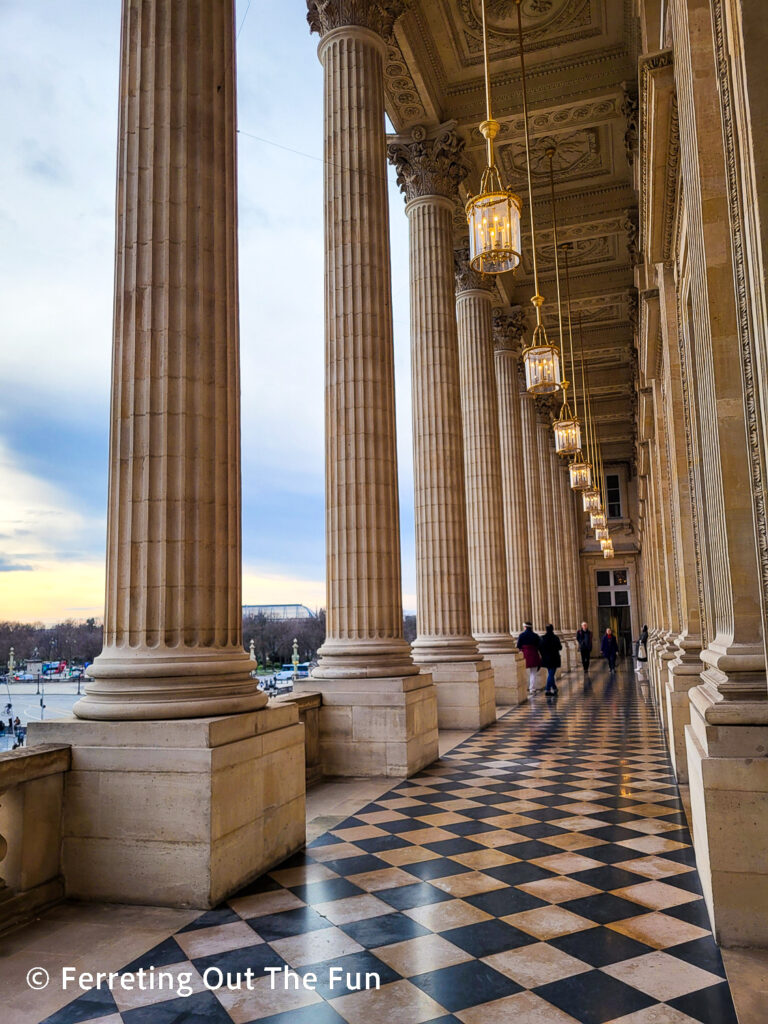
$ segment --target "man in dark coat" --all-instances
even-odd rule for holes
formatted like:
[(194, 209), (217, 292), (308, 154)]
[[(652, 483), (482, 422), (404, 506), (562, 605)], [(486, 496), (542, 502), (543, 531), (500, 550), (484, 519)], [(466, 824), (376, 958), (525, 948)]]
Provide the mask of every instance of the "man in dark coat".
[(589, 669), (592, 648), (593, 644), (592, 633), (589, 629), (587, 622), (582, 622), (581, 627), (576, 634), (576, 638), (581, 656), (584, 672), (588, 671)]
[(614, 673), (616, 665), (616, 659), (618, 652), (618, 646), (616, 638), (613, 634), (610, 627), (606, 629), (601, 644), (601, 652), (608, 661), (610, 671)]
[(548, 673), (545, 694), (557, 695), (558, 691), (555, 681), (556, 670), (561, 666), (560, 652), (563, 647), (560, 638), (556, 635), (552, 624), (548, 624), (544, 635), (540, 640), (539, 648), (541, 657), (541, 664), (548, 669)]
[(517, 647), (522, 652), (529, 675), (529, 682), (528, 689), (529, 695), (536, 692), (536, 675), (541, 663), (539, 651), (540, 636), (534, 631), (530, 622), (525, 622), (523, 632), (518, 636)]

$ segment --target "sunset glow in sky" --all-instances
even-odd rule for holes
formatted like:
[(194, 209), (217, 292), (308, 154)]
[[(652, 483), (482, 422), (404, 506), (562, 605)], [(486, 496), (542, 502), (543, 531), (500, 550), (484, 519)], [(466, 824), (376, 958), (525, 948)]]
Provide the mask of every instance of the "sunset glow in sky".
[[(120, 16), (120, 0), (5, 0), (0, 6), (0, 128), (3, 140), (0, 209), (0, 619), (47, 622), (102, 614), (103, 604), (114, 239), (114, 204)], [(322, 109), (322, 70), (316, 56), (317, 38), (308, 34), (305, 0), (238, 0), (239, 233), (242, 402), (244, 603), (303, 603), (314, 609), (324, 605)], [(390, 170), (404, 605), (415, 609), (411, 456), (407, 225), (403, 201)], [(290, 238), (290, 256), (280, 247), (279, 238)]]

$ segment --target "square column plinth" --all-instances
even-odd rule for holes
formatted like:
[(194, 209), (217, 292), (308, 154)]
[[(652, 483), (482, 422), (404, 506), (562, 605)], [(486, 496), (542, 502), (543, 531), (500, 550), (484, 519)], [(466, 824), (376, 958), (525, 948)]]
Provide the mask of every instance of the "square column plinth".
[(254, 712), (220, 717), (139, 722), (91, 721), (69, 718), (29, 724), (29, 744), (64, 743), (71, 745), (71, 769), (65, 776), (62, 828), (62, 869), (69, 898), (176, 907), (211, 908), (304, 845), (305, 831), (304, 726), (299, 723), (297, 706), (282, 704)]
[(723, 946), (768, 946), (768, 757), (768, 726), (728, 724), (711, 724), (705, 721), (696, 688), (691, 691), (691, 724), (685, 727), (693, 838), (697, 864), (715, 938)]
[(408, 777), (438, 759), (438, 719), (436, 690), (430, 673), (422, 672), (414, 675), (395, 677), (334, 679), (313, 677), (294, 686), (295, 693), (322, 692), (322, 705), (320, 709), (320, 742), (323, 770), (326, 775)]
[(485, 659), (489, 661), (493, 669), (495, 686), (495, 700), (497, 706), (515, 706), (526, 699), (527, 691), (527, 674), (523, 655), (518, 650), (502, 653), (484, 653)]
[(464, 729), (481, 730), (496, 720), (496, 701), (493, 670), (487, 658), (479, 661), (429, 664), (425, 671), (432, 675), (437, 695), (438, 725), (440, 729)]

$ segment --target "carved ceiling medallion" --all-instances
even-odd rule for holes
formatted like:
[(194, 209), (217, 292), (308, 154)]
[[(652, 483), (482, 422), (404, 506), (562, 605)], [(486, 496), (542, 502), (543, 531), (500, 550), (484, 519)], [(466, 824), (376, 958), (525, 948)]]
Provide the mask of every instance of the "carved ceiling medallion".
[[(577, 174), (581, 176), (602, 171), (603, 167), (598, 131), (593, 127), (555, 136), (547, 136), (537, 139), (531, 149), (531, 170), (534, 177), (549, 177), (549, 162), (547, 151), (550, 147), (554, 147), (553, 167), (558, 181)], [(526, 172), (525, 147), (518, 140), (499, 149), (499, 159), (508, 176), (517, 180), (524, 179)]]
[[(564, 33), (571, 33), (592, 25), (594, 0), (522, 0), (521, 8), (526, 45), (535, 45), (546, 39), (549, 43)], [(517, 47), (517, 6), (514, 0), (486, 0), (486, 11), (489, 45), (490, 49), (511, 46)], [(464, 34), (468, 51), (474, 54), (482, 51), (481, 11), (481, 0), (458, 0), (459, 13), (468, 30)]]

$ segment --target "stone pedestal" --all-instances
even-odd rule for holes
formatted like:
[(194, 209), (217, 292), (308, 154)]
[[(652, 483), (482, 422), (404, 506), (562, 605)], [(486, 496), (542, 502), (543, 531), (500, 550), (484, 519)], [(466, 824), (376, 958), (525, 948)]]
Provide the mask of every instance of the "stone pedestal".
[(679, 784), (688, 784), (688, 774), (685, 729), (690, 723), (690, 708), (689, 691), (701, 682), (700, 644), (696, 641), (690, 642), (684, 636), (677, 639), (677, 654), (667, 665), (666, 696), (666, 710), (667, 742), (674, 770)]
[[(430, 674), (425, 672), (403, 677), (356, 678), (325, 680), (322, 685), (323, 703), (320, 716), (320, 751), (325, 775), (358, 776), (382, 775), (397, 777), (409, 776), (436, 760), (438, 755), (438, 727), (436, 691)], [(295, 684), (296, 693), (317, 690), (317, 682), (312, 679)]]
[(62, 869), (69, 898), (176, 907), (213, 907), (304, 845), (305, 835), (304, 730), (295, 705), (268, 706), (256, 712), (230, 716), (141, 723), (86, 722), (70, 718), (29, 724), (29, 744), (66, 743), (72, 746), (72, 767), (65, 777), (62, 829)]
[(690, 690), (691, 722), (685, 729), (694, 843), (698, 868), (716, 940), (723, 946), (768, 946), (768, 756), (768, 703), (756, 705), (716, 703), (708, 686), (700, 686)]

